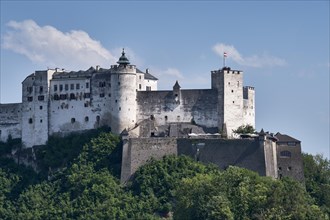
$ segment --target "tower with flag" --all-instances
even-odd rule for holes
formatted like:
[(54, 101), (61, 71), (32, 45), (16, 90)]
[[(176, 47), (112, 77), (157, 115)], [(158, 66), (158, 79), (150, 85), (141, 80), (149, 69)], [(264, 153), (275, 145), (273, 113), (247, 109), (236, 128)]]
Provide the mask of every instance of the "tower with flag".
[(226, 67), (226, 64), (227, 52), (224, 52), (223, 55), (223, 67)]

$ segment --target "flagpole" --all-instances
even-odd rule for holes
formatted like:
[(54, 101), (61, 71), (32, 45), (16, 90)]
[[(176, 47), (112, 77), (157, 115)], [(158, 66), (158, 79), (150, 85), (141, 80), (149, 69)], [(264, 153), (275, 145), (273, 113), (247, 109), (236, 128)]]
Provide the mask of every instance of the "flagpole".
[(226, 60), (227, 54), (225, 51), (223, 54), (223, 67), (226, 67), (225, 58)]

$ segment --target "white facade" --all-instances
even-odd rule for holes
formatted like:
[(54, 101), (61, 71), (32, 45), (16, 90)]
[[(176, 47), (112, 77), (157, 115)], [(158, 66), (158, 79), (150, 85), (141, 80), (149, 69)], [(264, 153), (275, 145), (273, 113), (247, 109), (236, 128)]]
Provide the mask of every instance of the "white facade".
[[(229, 138), (232, 134), (232, 130), (244, 124), (255, 126), (255, 106), (254, 99), (255, 93), (253, 87), (243, 87), (243, 72), (225, 68), (212, 72), (212, 88), (200, 90), (182, 90), (177, 82), (171, 91), (157, 91), (157, 79), (149, 73), (148, 69), (144, 72), (131, 65), (123, 53), (116, 65), (112, 65), (110, 69), (96, 68), (92, 67), (86, 71), (70, 72), (57, 69), (53, 70), (37, 71), (26, 78), (22, 84), (22, 103), (18, 103), (11, 106), (0, 105), (0, 140), (5, 142), (10, 134), (13, 138), (21, 138), (25, 147), (45, 144), (48, 139), (49, 135), (64, 135), (74, 132), (93, 129), (105, 125), (110, 127), (114, 133), (120, 134), (124, 129), (131, 130), (144, 120), (152, 117), (158, 125), (164, 125), (175, 122), (192, 122), (202, 126), (223, 129), (225, 125)], [(8, 113), (12, 110), (16, 113)]]

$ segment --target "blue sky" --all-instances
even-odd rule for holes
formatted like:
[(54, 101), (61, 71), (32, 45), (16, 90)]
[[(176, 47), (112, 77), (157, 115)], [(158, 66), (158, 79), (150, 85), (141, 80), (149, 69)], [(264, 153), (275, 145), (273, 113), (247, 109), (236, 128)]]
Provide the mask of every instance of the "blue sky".
[(0, 103), (21, 102), (21, 83), (27, 75), (37, 70), (59, 67), (69, 70), (79, 70), (98, 65), (107, 68), (116, 61), (120, 54), (121, 48), (125, 47), (130, 61), (141, 69), (149, 68), (153, 74), (159, 78), (159, 89), (171, 89), (177, 79), (182, 88), (210, 88), (210, 71), (222, 68), (222, 54), (225, 50), (228, 55), (226, 64), (234, 69), (244, 70), (244, 84), (256, 87), (256, 129), (288, 134), (302, 141), (303, 151), (314, 154), (322, 153), (329, 158), (329, 1), (274, 1), (270, 2), (250, 1), (131, 1), (5, 1), (1, 1), (1, 62)]

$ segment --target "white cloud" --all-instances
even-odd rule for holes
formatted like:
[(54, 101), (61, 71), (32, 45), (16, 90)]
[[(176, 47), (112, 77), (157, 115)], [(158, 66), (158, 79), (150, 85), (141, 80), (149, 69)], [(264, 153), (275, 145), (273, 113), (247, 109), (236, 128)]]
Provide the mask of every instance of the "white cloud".
[(181, 85), (180, 81), (184, 79), (184, 77), (180, 71), (178, 69), (174, 68), (160, 69), (156, 67), (151, 67), (150, 69), (150, 73), (159, 79), (158, 81), (159, 83), (158, 85), (159, 89), (164, 89), (169, 90), (167, 89), (172, 89), (172, 87), (175, 83), (177, 79)]
[(224, 52), (228, 53), (227, 54), (227, 59), (231, 59), (235, 62), (243, 66), (258, 67), (267, 67), (278, 66), (282, 66), (286, 65), (286, 64), (285, 60), (280, 58), (269, 55), (265, 53), (261, 55), (254, 55), (248, 56), (246, 57), (240, 54), (236, 48), (232, 45), (228, 45), (221, 43), (217, 43), (219, 44), (214, 45), (212, 49), (217, 54), (222, 57)]
[(79, 30), (72, 30), (68, 32), (62, 32), (51, 26), (44, 26), (42, 27), (32, 20), (25, 20), (21, 22), (13, 21), (8, 22), (7, 25), (8, 29), (3, 37), (2, 47), (25, 56), (34, 62), (53, 67), (62, 67), (72, 69), (76, 69), (87, 68), (91, 66), (99, 65), (107, 67), (116, 62), (116, 60), (109, 50), (105, 49), (100, 42), (93, 39), (86, 32)]

